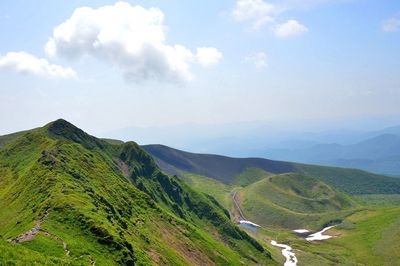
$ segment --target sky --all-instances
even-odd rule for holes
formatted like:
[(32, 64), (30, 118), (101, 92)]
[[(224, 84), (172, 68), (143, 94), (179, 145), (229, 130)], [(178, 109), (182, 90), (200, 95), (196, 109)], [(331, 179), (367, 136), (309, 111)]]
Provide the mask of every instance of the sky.
[(374, 118), (400, 117), (400, 2), (396, 0), (217, 0), (190, 1), (162, 0), (116, 2), (112, 1), (85, 1), (15, 0), (0, 2), (0, 134), (41, 126), (55, 119), (64, 118), (94, 134), (103, 134), (127, 127), (161, 127), (182, 124), (217, 124), (262, 121), (274, 123), (278, 121), (332, 121), (353, 120), (357, 118)]

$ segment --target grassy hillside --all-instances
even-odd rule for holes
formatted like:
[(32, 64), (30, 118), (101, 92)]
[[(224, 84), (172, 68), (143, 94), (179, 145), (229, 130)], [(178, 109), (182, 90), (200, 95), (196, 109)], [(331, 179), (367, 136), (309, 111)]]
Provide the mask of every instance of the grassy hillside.
[(389, 177), (381, 175), (366, 172), (361, 170), (332, 167), (310, 165), (298, 164), (296, 172), (316, 178), (344, 192), (355, 195), (368, 194), (400, 194), (400, 178)]
[(285, 227), (291, 229), (296, 229), (305, 227), (318, 229), (322, 225), (334, 222), (350, 212), (352, 208), (356, 207), (358, 204), (349, 197), (332, 189), (331, 187), (313, 178), (292, 173), (270, 176), (241, 189), (238, 193), (238, 200), (247, 219), (262, 225), (269, 227)]
[[(178, 175), (195, 189), (215, 197), (235, 217), (239, 217), (232, 200), (232, 192), (236, 192), (235, 197), (247, 219), (263, 226), (255, 232), (247, 232), (271, 249), (273, 258), (283, 263), (282, 251), (267, 244), (272, 240), (287, 244), (294, 248), (300, 265), (373, 265), (394, 265), (400, 260), (399, 247), (400, 240), (399, 219), (400, 215), (399, 200), (399, 179), (368, 173), (360, 170), (287, 163), (283, 162), (286, 166), (279, 170), (290, 169), (287, 173), (274, 173), (275, 169), (269, 169), (270, 161), (266, 161), (263, 168), (254, 165), (252, 158), (243, 160), (225, 157), (211, 156), (198, 154), (194, 155), (157, 145), (145, 148), (155, 157), (158, 165), (164, 170)], [(290, 230), (304, 228), (315, 231), (329, 224), (338, 225), (329, 232), (337, 237), (321, 242), (309, 242)], [(209, 169), (218, 169), (208, 176)], [(229, 170), (216, 168), (224, 168), (233, 167)], [(351, 197), (346, 192), (353, 194)]]
[(201, 265), (228, 265), (274, 264), (266, 250), (257, 242), (235, 226), (230, 220), (226, 212), (214, 199), (193, 190), (180, 180), (162, 173), (151, 158), (135, 143), (112, 144), (89, 135), (63, 120), (58, 120), (42, 128), (30, 131), (7, 140), (0, 150), (0, 264), (12, 264), (99, 265), (149, 265), (153, 264), (184, 265), (196, 264)]
[(337, 236), (321, 243), (311, 243), (298, 238), (293, 235), (287, 236), (285, 240), (298, 250), (298, 259), (305, 265), (356, 265), (385, 266), (399, 265), (400, 257), (400, 209), (397, 205), (396, 207), (370, 207), (355, 213), (349, 216), (338, 226), (330, 231)]
[[(185, 181), (190, 183), (194, 188), (216, 196), (229, 209), (233, 209), (230, 191), (236, 190), (250, 204), (250, 210), (242, 203), (242, 208), (248, 218), (253, 221), (257, 221), (264, 227), (255, 233), (248, 231), (251, 235), (267, 245), (273, 239), (291, 246), (295, 249), (300, 265), (316, 266), (323, 265), (366, 265), (377, 266), (384, 265), (391, 266), (400, 260), (399, 246), (400, 240), (400, 209), (398, 205), (398, 195), (361, 195), (356, 197), (366, 204), (372, 203), (376, 206), (370, 207), (359, 204), (347, 196), (312, 178), (308, 178), (300, 175), (290, 174), (271, 176), (270, 181), (266, 178), (248, 187), (242, 188), (236, 185), (226, 185), (211, 178), (190, 174), (183, 174)], [(337, 236), (327, 241), (311, 243), (282, 227), (297, 228), (320, 229), (325, 223), (334, 222), (338, 225), (330, 232)], [(274, 259), (283, 262), (281, 251), (270, 246)], [(323, 206), (335, 211), (319, 212)], [(388, 207), (380, 205), (393, 205)], [(296, 212), (289, 209), (297, 209)], [(250, 200), (248, 194), (250, 190)], [(287, 208), (282, 207), (285, 204)]]
[(258, 168), (271, 173), (285, 173), (294, 171), (295, 169), (294, 164), (257, 158), (245, 158), (241, 159), (209, 154), (198, 154), (181, 151), (162, 145), (146, 145), (142, 147), (148, 152), (161, 161), (174, 167), (180, 170), (214, 178), (226, 184), (232, 183), (235, 177), (249, 168)]
[(6, 135), (0, 136), (0, 148), (9, 142), (19, 137), (20, 136), (24, 135), (26, 133), (30, 131), (20, 131), (22, 132), (18, 132)]
[[(165, 171), (172, 174), (176, 174), (181, 171), (209, 177), (213, 178), (227, 184), (236, 184), (238, 176), (245, 174), (250, 169), (258, 169), (271, 174), (296, 173), (316, 178), (341, 191), (351, 194), (400, 194), (400, 179), (381, 175), (374, 174), (359, 170), (301, 164), (286, 162), (275, 161), (257, 158), (233, 158), (215, 155), (189, 153), (170, 148), (162, 145), (147, 145), (142, 147), (156, 158), (158, 165)], [(245, 185), (258, 180), (257, 174), (252, 173), (251, 176), (247, 174), (247, 178), (253, 178), (241, 184)]]

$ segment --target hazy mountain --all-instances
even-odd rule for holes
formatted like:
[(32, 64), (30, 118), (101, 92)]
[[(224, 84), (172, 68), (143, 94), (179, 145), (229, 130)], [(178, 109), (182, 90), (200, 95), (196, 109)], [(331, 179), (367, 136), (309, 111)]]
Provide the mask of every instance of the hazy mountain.
[[(400, 135), (388, 134), (383, 134), (351, 145), (329, 144), (319, 144), (308, 148), (298, 149), (294, 148), (290, 149), (267, 149), (263, 155), (270, 158), (308, 163), (356, 168), (367, 170), (373, 172), (396, 176), (400, 176)], [(396, 133), (399, 127), (387, 131)]]

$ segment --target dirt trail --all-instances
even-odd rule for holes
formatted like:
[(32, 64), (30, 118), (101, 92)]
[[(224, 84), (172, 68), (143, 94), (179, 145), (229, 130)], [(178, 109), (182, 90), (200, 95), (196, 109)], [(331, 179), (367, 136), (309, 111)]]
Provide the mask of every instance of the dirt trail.
[[(276, 241), (272, 240), (270, 243), (274, 246), (276, 246), (282, 249), (282, 254), (286, 259), (286, 263), (285, 261), (284, 266), (297, 266), (297, 262), (298, 262), (297, 258), (291, 247), (287, 245), (277, 243)], [(232, 198), (235, 206), (241, 217), (242, 221), (239, 222), (243, 222), (252, 226), (260, 227), (262, 227), (258, 225), (245, 219), (244, 215), (241, 209), (239, 204), (236, 199), (236, 196), (237, 192), (232, 192)]]
[(49, 210), (46, 210), (45, 214), (41, 219), (36, 222), (35, 226), (34, 226), (28, 231), (19, 236), (12, 241), (14, 243), (18, 243), (22, 242), (29, 241), (35, 238), (38, 233), (42, 231), (46, 235), (50, 235), (49, 233), (42, 230), (41, 231), (41, 226), (49, 214)]
[(60, 238), (56, 236), (54, 236), (48, 232), (41, 229), (41, 226), (45, 221), (49, 214), (49, 210), (46, 210), (45, 215), (39, 220), (36, 223), (30, 230), (22, 234), (13, 240), (11, 241), (14, 243), (19, 243), (33, 240), (37, 235), (40, 232), (49, 237), (52, 238), (57, 241), (62, 242), (64, 251), (66, 256), (70, 256), (70, 252), (68, 249), (67, 243), (65, 242)]
[(240, 215), (241, 220), (246, 220), (244, 215), (236, 199), (236, 196), (237, 192), (232, 192), (232, 198), (235, 206)]
[(89, 256), (91, 266), (95, 266), (95, 262), (92, 256)]
[(70, 255), (70, 252), (67, 247), (67, 243), (63, 241), (63, 248), (65, 252), (65, 255), (68, 256)]
[[(68, 248), (68, 244), (59, 237), (55, 236), (48, 232), (41, 229), (41, 226), (49, 215), (49, 210), (46, 210), (45, 215), (39, 220), (36, 223), (30, 230), (22, 234), (10, 242), (15, 243), (19, 243), (33, 240), (37, 235), (40, 232), (49, 237), (52, 238), (57, 241), (62, 243), (65, 254), (65, 256), (69, 257), (70, 255), (70, 251)], [(91, 266), (95, 266), (95, 261), (91, 255), (89, 255), (89, 261)], [(80, 258), (82, 257), (81, 255)]]

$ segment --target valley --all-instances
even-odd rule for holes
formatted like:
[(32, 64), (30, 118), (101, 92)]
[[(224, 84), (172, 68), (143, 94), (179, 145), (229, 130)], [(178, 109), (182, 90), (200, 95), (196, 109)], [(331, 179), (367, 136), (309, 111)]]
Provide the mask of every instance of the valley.
[[(153, 152), (145, 147), (155, 158), (158, 165), (168, 172), (172, 171), (194, 189), (212, 196), (230, 212), (232, 219), (240, 224), (241, 219), (246, 221), (244, 227), (248, 233), (270, 248), (274, 259), (286, 265), (395, 265), (392, 261), (400, 261), (400, 254), (397, 250), (400, 239), (400, 229), (395, 227), (400, 221), (400, 208), (397, 202), (398, 194), (392, 194), (392, 189), (396, 189), (397, 179), (387, 177), (382, 179), (376, 175), (356, 170), (304, 165), (300, 171), (295, 166), (293, 172), (285, 173), (272, 173), (280, 170), (273, 167), (271, 173), (252, 164), (237, 174), (227, 175), (224, 168), (232, 165), (226, 162), (230, 158), (222, 157), (221, 167), (214, 172), (208, 172), (209, 176), (198, 174), (203, 171), (201, 167), (209, 164), (218, 164), (218, 156), (209, 161), (206, 155), (186, 153), (167, 149), (161, 151)], [(359, 187), (351, 186), (341, 191), (342, 186), (337, 184), (333, 177), (348, 178), (345, 183), (357, 182), (361, 178), (378, 185), (374, 188), (369, 185), (362, 187), (363, 182), (357, 183)], [(246, 159), (238, 163), (235, 158), (236, 166), (246, 163)], [(331, 180), (330, 185), (326, 184), (323, 180)], [(326, 175), (317, 177), (318, 172)], [(387, 194), (377, 192), (386, 190)], [(167, 162), (162, 158), (169, 158)]]

